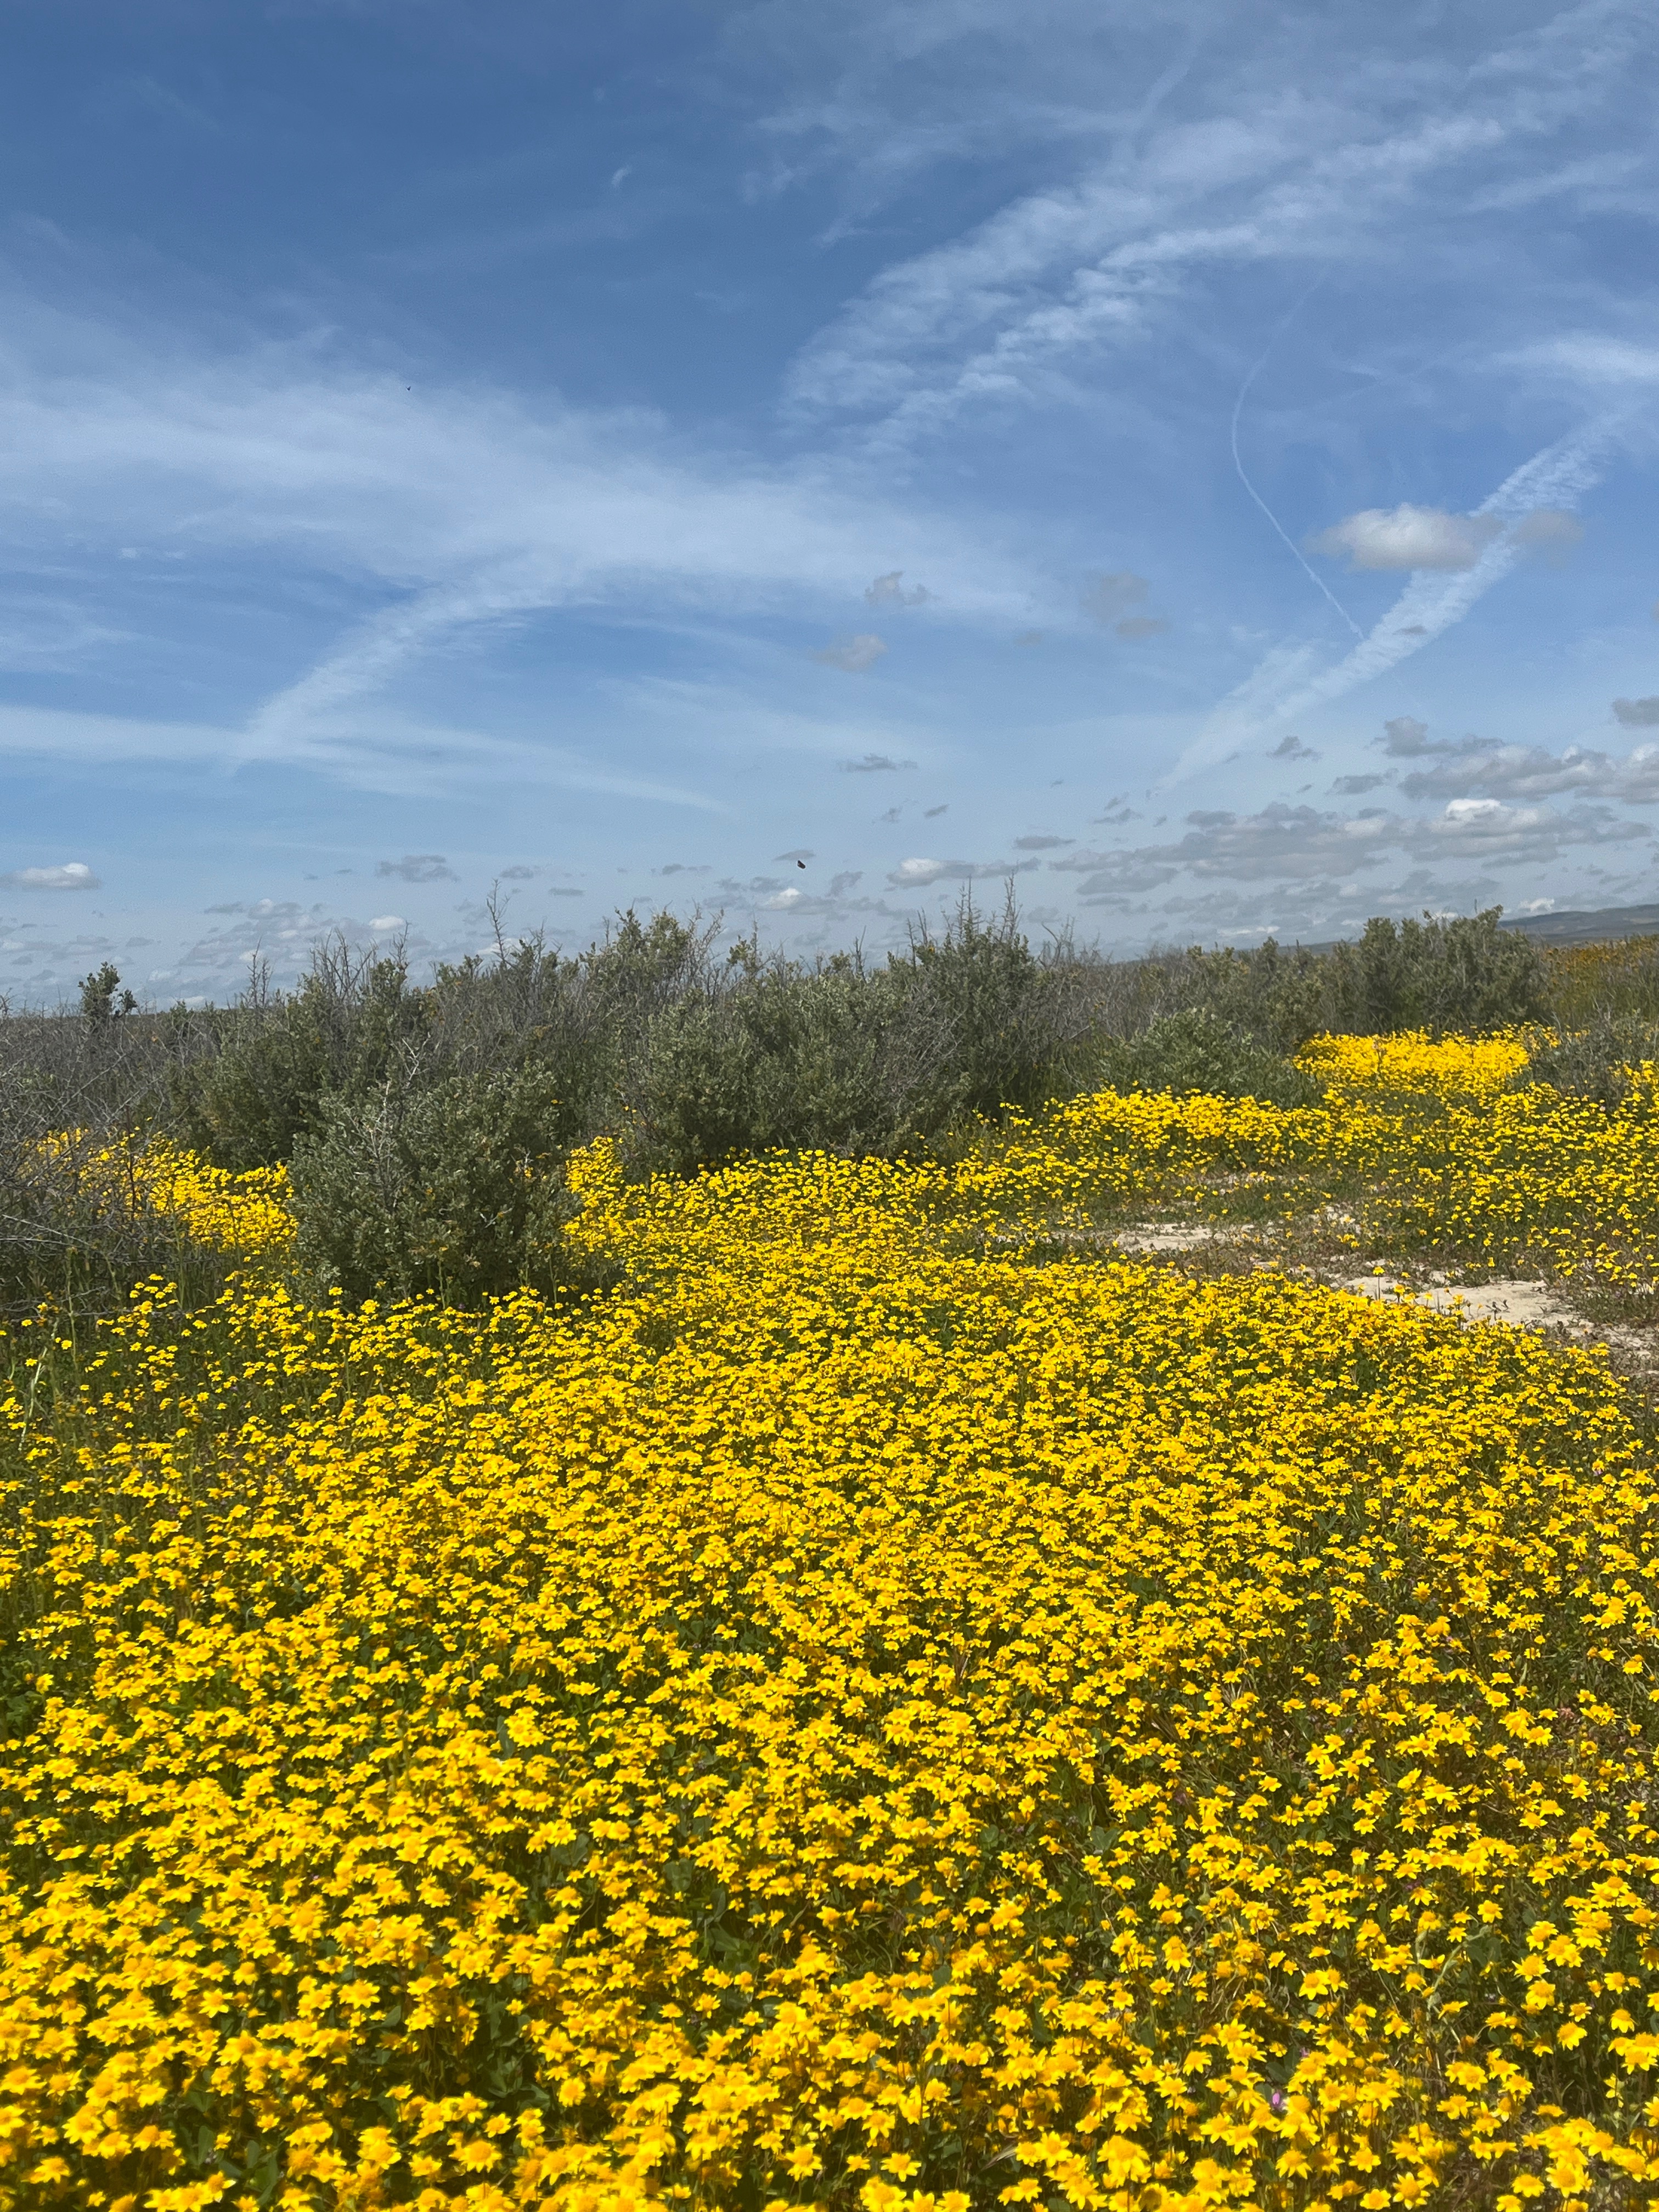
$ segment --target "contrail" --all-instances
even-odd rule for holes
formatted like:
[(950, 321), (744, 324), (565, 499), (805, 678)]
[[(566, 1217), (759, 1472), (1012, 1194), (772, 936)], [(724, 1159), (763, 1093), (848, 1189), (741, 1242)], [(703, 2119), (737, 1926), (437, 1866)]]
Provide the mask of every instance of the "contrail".
[[(1316, 647), (1278, 648), (1213, 711), (1205, 728), (1164, 781), (1170, 784), (1218, 759), (1224, 751), (1269, 726), (1329, 702), (1401, 663), (1460, 620), (1514, 564), (1522, 550), (1509, 530), (1493, 541), (1471, 568), (1452, 574), (1416, 573), (1385, 615), (1340, 660), (1317, 673), (1310, 672)], [(1601, 478), (1604, 453), (1616, 434), (1617, 422), (1605, 418), (1549, 446), (1516, 470), (1474, 511), (1513, 521), (1541, 507), (1571, 507)]]
[(1263, 351), (1242, 382), (1232, 411), (1231, 428), (1231, 447), (1236, 471), (1244, 489), (1311, 581), (1357, 638), (1364, 636), (1361, 629), (1324, 580), (1310, 566), (1245, 471), (1239, 450), (1238, 434), (1243, 406), (1249, 391), (1283, 333), (1324, 280), (1327, 272), (1322, 271), (1300, 295), (1275, 327)]

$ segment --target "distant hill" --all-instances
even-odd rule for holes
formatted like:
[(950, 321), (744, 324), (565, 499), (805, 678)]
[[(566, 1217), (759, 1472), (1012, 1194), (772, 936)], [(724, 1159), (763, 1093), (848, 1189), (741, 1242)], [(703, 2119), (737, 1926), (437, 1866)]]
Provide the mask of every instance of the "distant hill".
[(1519, 932), (1546, 944), (1557, 946), (1572, 946), (1659, 933), (1659, 903), (1585, 911), (1565, 911), (1504, 919), (1499, 925), (1503, 930)]

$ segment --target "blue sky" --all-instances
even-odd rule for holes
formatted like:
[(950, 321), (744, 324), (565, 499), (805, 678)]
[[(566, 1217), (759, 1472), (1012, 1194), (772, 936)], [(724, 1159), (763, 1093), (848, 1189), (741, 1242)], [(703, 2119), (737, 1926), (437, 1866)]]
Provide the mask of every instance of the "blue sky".
[(556, 8), (506, 0), (27, 1), (11, 9), (1, 108), (5, 608), (0, 611), (0, 991), (49, 1000), (106, 956), (149, 999), (229, 996), (257, 951), (283, 977), (325, 929), (406, 943), (418, 963), (483, 945), (492, 885), (509, 927), (584, 944), (622, 907), (696, 907), (799, 951), (902, 942), (911, 918), (1012, 878), (1028, 923), (1114, 945), (1336, 935), (1373, 912), (1607, 904), (1659, 896), (1659, 556), (1653, 526), (1659, 370), (1655, 16), (1648, 5), (1286, 8), (1076, 0)]

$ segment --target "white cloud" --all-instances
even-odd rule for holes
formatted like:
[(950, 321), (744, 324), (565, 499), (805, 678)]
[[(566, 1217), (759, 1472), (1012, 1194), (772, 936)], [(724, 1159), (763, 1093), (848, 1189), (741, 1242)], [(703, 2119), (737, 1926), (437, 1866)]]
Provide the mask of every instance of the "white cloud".
[[(792, 375), (792, 397), (802, 413), (864, 416), (874, 451), (916, 443), (967, 409), (1001, 408), (1053, 393), (1071, 362), (1138, 343), (1198, 286), (1232, 268), (1275, 262), (1290, 270), (1391, 264), (1419, 218), (1427, 221), (1429, 256), (1449, 212), (1538, 173), (1541, 147), (1618, 93), (1645, 39), (1639, 9), (1614, 0), (1589, 0), (1489, 47), (1483, 19), (1471, 19), (1470, 48), (1447, 26), (1407, 48), (1326, 46), (1340, 19), (1305, 10), (1261, 21), (1252, 67), (1209, 82), (1196, 112), (1164, 122), (1158, 94), (1133, 125), (1121, 118), (1098, 160), (1012, 200), (970, 231), (884, 270), (804, 349)], [(836, 130), (839, 104), (819, 100), (811, 111), (817, 131)], [(1202, 48), (1195, 45), (1159, 82), (1178, 84)], [(1055, 51), (1079, 58), (1089, 42), (1062, 34)], [(974, 28), (988, 30), (1001, 11), (973, 10)], [(1114, 59), (1128, 25), (1114, 18)], [(1563, 205), (1576, 205), (1571, 178), (1562, 177)], [(961, 10), (943, 10), (965, 36)]]
[(1411, 799), (1465, 797), (1535, 799), (1569, 793), (1580, 798), (1642, 805), (1659, 803), (1659, 745), (1639, 747), (1622, 760), (1595, 749), (1571, 746), (1558, 756), (1540, 746), (1522, 746), (1471, 737), (1454, 744), (1422, 742), (1411, 757), (1433, 763), (1406, 775), (1401, 788)]
[(1466, 570), (1474, 567), (1486, 547), (1499, 534), (1503, 526), (1494, 515), (1461, 515), (1406, 503), (1392, 510), (1364, 509), (1310, 539), (1309, 550), (1335, 558), (1346, 555), (1351, 568), (1378, 570)]
[[(1322, 665), (1321, 648), (1304, 644), (1274, 647), (1255, 670), (1208, 717), (1199, 737), (1187, 747), (1170, 781), (1212, 764), (1263, 728), (1337, 699), (1391, 670), (1457, 623), (1510, 569), (1522, 552), (1512, 527), (1496, 533), (1472, 568), (1445, 575), (1429, 571), (1415, 574), (1379, 622), (1339, 659)], [(1569, 434), (1513, 470), (1476, 511), (1513, 524), (1540, 508), (1560, 511), (1596, 483), (1620, 427), (1610, 420), (1598, 420)]]
[(1567, 847), (1619, 844), (1649, 838), (1648, 829), (1597, 805), (1563, 814), (1491, 797), (1454, 798), (1437, 816), (1394, 814), (1381, 807), (1348, 815), (1277, 801), (1250, 815), (1219, 809), (1196, 810), (1187, 816), (1184, 834), (1166, 842), (1115, 850), (1072, 853), (1048, 864), (1054, 870), (1082, 876), (1078, 895), (1087, 904), (1121, 905), (1134, 895), (1171, 885), (1181, 877), (1198, 884), (1228, 880), (1248, 884), (1338, 882), (1362, 877), (1398, 854), (1425, 859), (1472, 858), (1486, 864), (1548, 864)]
[(921, 888), (943, 881), (969, 883), (982, 879), (1004, 878), (1030, 872), (1041, 865), (1035, 858), (1014, 861), (998, 860), (983, 862), (915, 857), (904, 860), (889, 874), (888, 882), (896, 888)]
[(406, 926), (405, 917), (394, 914), (372, 917), (368, 925), (370, 929), (379, 934), (403, 930)]
[[(834, 481), (812, 460), (781, 466), (690, 454), (655, 416), (526, 402), (478, 385), (406, 388), (406, 380), (331, 359), (317, 345), (191, 356), (173, 332), (149, 350), (133, 331), (43, 318), (21, 304), (12, 318), (0, 380), (12, 433), (6, 471), (12, 539), (34, 560), (141, 543), (198, 562), (240, 550), (388, 600), (253, 713), (240, 739), (244, 757), (288, 760), (327, 738), (410, 666), (471, 626), (519, 623), (546, 609), (639, 610), (664, 623), (822, 611), (863, 586), (872, 539), (934, 580), (956, 619), (978, 623), (1029, 619), (1031, 574), (912, 495), (901, 499), (843, 473)], [(877, 649), (854, 639), (842, 665), (867, 666)]]
[(101, 887), (100, 880), (87, 863), (70, 862), (54, 866), (29, 866), (0, 874), (0, 887), (24, 890), (68, 891), (95, 890)]
[(864, 673), (889, 651), (884, 641), (875, 634), (860, 634), (838, 641), (813, 653), (812, 658), (819, 662), (852, 674)]

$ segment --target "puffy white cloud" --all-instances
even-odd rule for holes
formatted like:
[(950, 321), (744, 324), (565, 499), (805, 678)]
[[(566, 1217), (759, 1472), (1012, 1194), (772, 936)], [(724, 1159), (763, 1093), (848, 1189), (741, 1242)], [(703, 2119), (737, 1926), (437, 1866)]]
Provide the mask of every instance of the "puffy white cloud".
[(1352, 569), (1392, 571), (1423, 569), (1449, 571), (1473, 569), (1488, 545), (1502, 532), (1503, 523), (1492, 514), (1464, 515), (1406, 502), (1391, 510), (1369, 509), (1358, 512), (1309, 540), (1310, 550), (1333, 558), (1346, 556)]
[(67, 891), (95, 890), (101, 887), (100, 880), (87, 863), (71, 862), (53, 866), (26, 867), (0, 874), (0, 887), (21, 890)]
[(387, 933), (402, 930), (407, 926), (405, 918), (394, 913), (370, 918), (368, 927), (376, 933)]
[(889, 650), (884, 641), (875, 634), (860, 634), (836, 642), (815, 653), (812, 657), (815, 660), (851, 674), (866, 672)]

